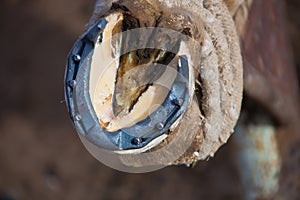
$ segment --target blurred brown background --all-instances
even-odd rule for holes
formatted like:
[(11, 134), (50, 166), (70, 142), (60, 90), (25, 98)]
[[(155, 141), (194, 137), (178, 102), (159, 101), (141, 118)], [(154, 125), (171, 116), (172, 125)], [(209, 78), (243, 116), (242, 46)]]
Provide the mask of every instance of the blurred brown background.
[[(0, 56), (1, 60), (0, 77), (0, 200), (39, 199), (63, 199), (67, 200), (90, 199), (240, 199), (242, 190), (233, 160), (230, 153), (230, 142), (221, 149), (210, 162), (200, 162), (195, 168), (188, 168), (183, 166), (166, 168), (159, 171), (146, 174), (129, 174), (116, 171), (101, 164), (90, 155), (81, 143), (68, 117), (63, 95), (63, 80), (66, 58), (69, 50), (76, 39), (84, 30), (92, 9), (94, 0), (0, 0)], [(289, 13), (288, 28), (295, 50), (295, 58), (300, 65), (300, 11), (300, 2), (296, 0), (288, 0)], [(289, 195), (294, 196), (300, 193), (300, 178), (295, 176), (285, 182), (280, 191), (287, 200)], [(294, 148), (292, 153), (294, 162), (287, 168), (290, 175), (300, 170), (300, 144), (298, 148)]]

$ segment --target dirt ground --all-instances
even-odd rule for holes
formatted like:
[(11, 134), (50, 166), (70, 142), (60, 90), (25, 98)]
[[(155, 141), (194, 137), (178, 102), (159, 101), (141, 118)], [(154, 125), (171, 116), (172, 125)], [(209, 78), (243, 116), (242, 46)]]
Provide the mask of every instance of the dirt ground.
[[(84, 30), (93, 6), (94, 0), (0, 0), (0, 56), (1, 60), (0, 77), (0, 200), (11, 200), (62, 199), (66, 200), (95, 199), (241, 199), (242, 189), (233, 159), (230, 154), (232, 141), (223, 147), (210, 162), (200, 162), (195, 168), (188, 168), (184, 166), (168, 167), (155, 172), (144, 174), (129, 174), (116, 171), (105, 166), (93, 158), (85, 149), (75, 131), (67, 114), (66, 106), (63, 102), (63, 78), (67, 54), (74, 41)], [(284, 199), (300, 199), (300, 179), (298, 172), (300, 168), (300, 141), (287, 139), (286, 146), (282, 154), (286, 157), (281, 177), (280, 196)], [(300, 7), (300, 2), (289, 0), (289, 10), (290, 24), (289, 28), (295, 49), (295, 58), (300, 65), (299, 37), (300, 23), (300, 15), (296, 12)]]

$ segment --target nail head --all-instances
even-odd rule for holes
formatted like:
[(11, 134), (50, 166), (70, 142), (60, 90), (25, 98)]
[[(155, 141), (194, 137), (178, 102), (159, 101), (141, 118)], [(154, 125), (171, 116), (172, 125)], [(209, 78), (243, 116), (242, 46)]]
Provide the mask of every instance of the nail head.
[(73, 60), (76, 62), (79, 62), (81, 60), (81, 56), (77, 54), (73, 56)]

